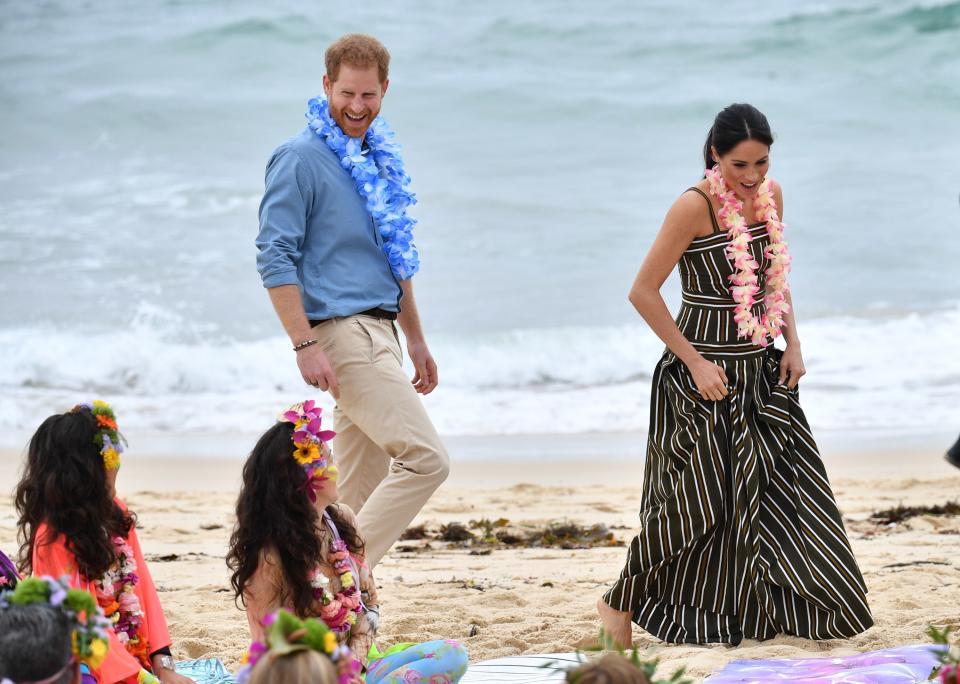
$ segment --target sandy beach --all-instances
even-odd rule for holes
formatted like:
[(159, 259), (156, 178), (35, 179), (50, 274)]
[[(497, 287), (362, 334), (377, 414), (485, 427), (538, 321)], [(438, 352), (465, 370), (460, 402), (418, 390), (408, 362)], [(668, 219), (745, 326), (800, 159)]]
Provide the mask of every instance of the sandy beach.
[[(599, 625), (592, 604), (622, 567), (623, 546), (576, 549), (546, 548), (460, 549), (456, 543), (400, 541), (376, 570), (384, 609), (382, 643), (446, 637), (464, 641), (474, 661), (509, 655), (568, 651), (594, 644)], [(899, 524), (885, 525), (870, 520), (871, 513), (901, 504), (916, 506), (942, 504), (959, 496), (960, 476), (931, 448), (830, 452), (824, 456), (849, 535), (869, 587), (876, 626), (850, 641), (814, 642), (788, 637), (730, 647), (656, 646), (665, 672), (683, 664), (698, 681), (733, 659), (840, 655), (924, 641), (928, 623), (960, 626), (960, 517), (921, 515)], [(139, 515), (141, 540), (167, 612), (177, 658), (219, 657), (232, 668), (248, 643), (245, 616), (234, 605), (224, 561), (241, 461), (223, 458), (169, 458), (128, 456), (119, 480), (120, 493)], [(523, 530), (559, 521), (608, 527), (617, 541), (629, 542), (636, 524), (643, 464), (622, 459), (506, 460), (507, 450), (498, 458), (457, 462), (451, 477), (414, 522), (432, 531), (453, 522), (506, 519), (508, 529)], [(20, 452), (0, 452), (0, 489), (6, 497), (15, 484)], [(7, 498), (0, 512), (0, 548), (15, 551), (15, 516)], [(654, 639), (635, 628), (635, 642), (642, 647), (656, 647)]]

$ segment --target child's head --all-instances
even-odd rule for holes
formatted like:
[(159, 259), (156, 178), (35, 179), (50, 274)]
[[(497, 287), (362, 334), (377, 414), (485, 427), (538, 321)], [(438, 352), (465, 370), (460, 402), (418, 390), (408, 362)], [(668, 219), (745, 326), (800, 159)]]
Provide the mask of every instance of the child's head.
[(127, 535), (133, 520), (114, 501), (114, 485), (122, 446), (112, 409), (102, 402), (79, 405), (67, 413), (52, 415), (40, 425), (29, 444), (26, 465), (16, 491), (15, 502), (19, 514), (18, 529), (21, 544), (20, 553), (21, 568), (29, 570), (34, 544), (49, 541), (34, 539), (38, 524), (46, 522), (52, 534), (64, 534), (67, 546), (75, 555), (81, 573), (88, 578), (99, 578), (116, 558), (110, 536)]
[(339, 644), (337, 634), (322, 621), (315, 618), (300, 619), (287, 610), (281, 609), (263, 618), (264, 638), (252, 644), (236, 677), (238, 684), (334, 684), (339, 681), (359, 679), (361, 666), (347, 647)]
[(337, 684), (338, 676), (336, 668), (329, 658), (312, 650), (301, 650), (283, 654), (271, 652), (262, 657), (251, 671), (247, 684)]
[(0, 680), (22, 684), (65, 684), (69, 682), (79, 684), (81, 663), (96, 671), (109, 651), (108, 621), (91, 593), (70, 587), (66, 578), (56, 579), (44, 576), (24, 578), (14, 589), (0, 590)]
[(0, 609), (0, 679), (16, 682), (48, 682), (52, 684), (64, 684), (80, 681), (79, 669), (72, 656), (70, 625), (65, 613), (51, 605), (31, 604), (27, 605), (11, 605)]
[(650, 684), (649, 678), (640, 670), (625, 656), (615, 653), (609, 653), (599, 658), (591, 661), (569, 672), (567, 676), (567, 682), (574, 684)]
[(261, 436), (244, 465), (243, 480), (236, 508), (237, 519), (226, 561), (233, 572), (231, 581), (237, 599), (242, 599), (245, 588), (255, 572), (265, 551), (271, 550), (280, 562), (283, 584), (278, 597), (291, 604), (297, 614), (307, 615), (315, 600), (309, 579), (313, 571), (325, 561), (321, 558), (317, 529), (322, 526), (320, 515), (325, 510), (330, 514), (350, 548), (356, 552), (362, 548), (356, 531), (338, 514), (337, 507), (331, 505), (336, 499), (336, 469), (325, 443), (333, 436), (332, 432), (320, 430), (319, 410), (309, 401), (288, 411)]

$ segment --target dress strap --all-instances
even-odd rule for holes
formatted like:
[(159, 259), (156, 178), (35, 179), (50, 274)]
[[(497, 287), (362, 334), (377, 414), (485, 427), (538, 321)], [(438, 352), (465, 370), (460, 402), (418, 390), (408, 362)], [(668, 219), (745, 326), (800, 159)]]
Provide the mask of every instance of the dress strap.
[(697, 187), (690, 187), (687, 191), (693, 191), (701, 195), (707, 203), (713, 228), (713, 234), (723, 232), (721, 229), (715, 214), (712, 202), (707, 194)]

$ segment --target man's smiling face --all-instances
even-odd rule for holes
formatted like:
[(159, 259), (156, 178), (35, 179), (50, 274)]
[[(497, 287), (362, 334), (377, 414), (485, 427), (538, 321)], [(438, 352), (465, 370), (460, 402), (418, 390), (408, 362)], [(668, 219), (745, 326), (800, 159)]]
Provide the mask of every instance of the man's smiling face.
[(335, 82), (331, 81), (326, 74), (323, 78), (323, 87), (329, 103), (330, 114), (346, 135), (352, 138), (362, 138), (380, 111), (383, 97), (387, 91), (388, 81), (380, 82), (377, 66), (358, 68), (345, 63), (340, 66)]

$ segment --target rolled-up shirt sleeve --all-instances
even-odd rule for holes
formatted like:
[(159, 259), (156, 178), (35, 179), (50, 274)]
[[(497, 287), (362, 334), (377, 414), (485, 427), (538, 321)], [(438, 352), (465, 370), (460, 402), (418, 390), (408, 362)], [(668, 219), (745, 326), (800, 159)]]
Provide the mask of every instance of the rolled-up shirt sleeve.
[(306, 228), (311, 189), (308, 170), (297, 152), (288, 146), (281, 146), (274, 153), (267, 165), (265, 177), (265, 190), (259, 211), (259, 231), (256, 241), (258, 251), (257, 267), (265, 288), (272, 288), (284, 285), (300, 285), (298, 269)]

